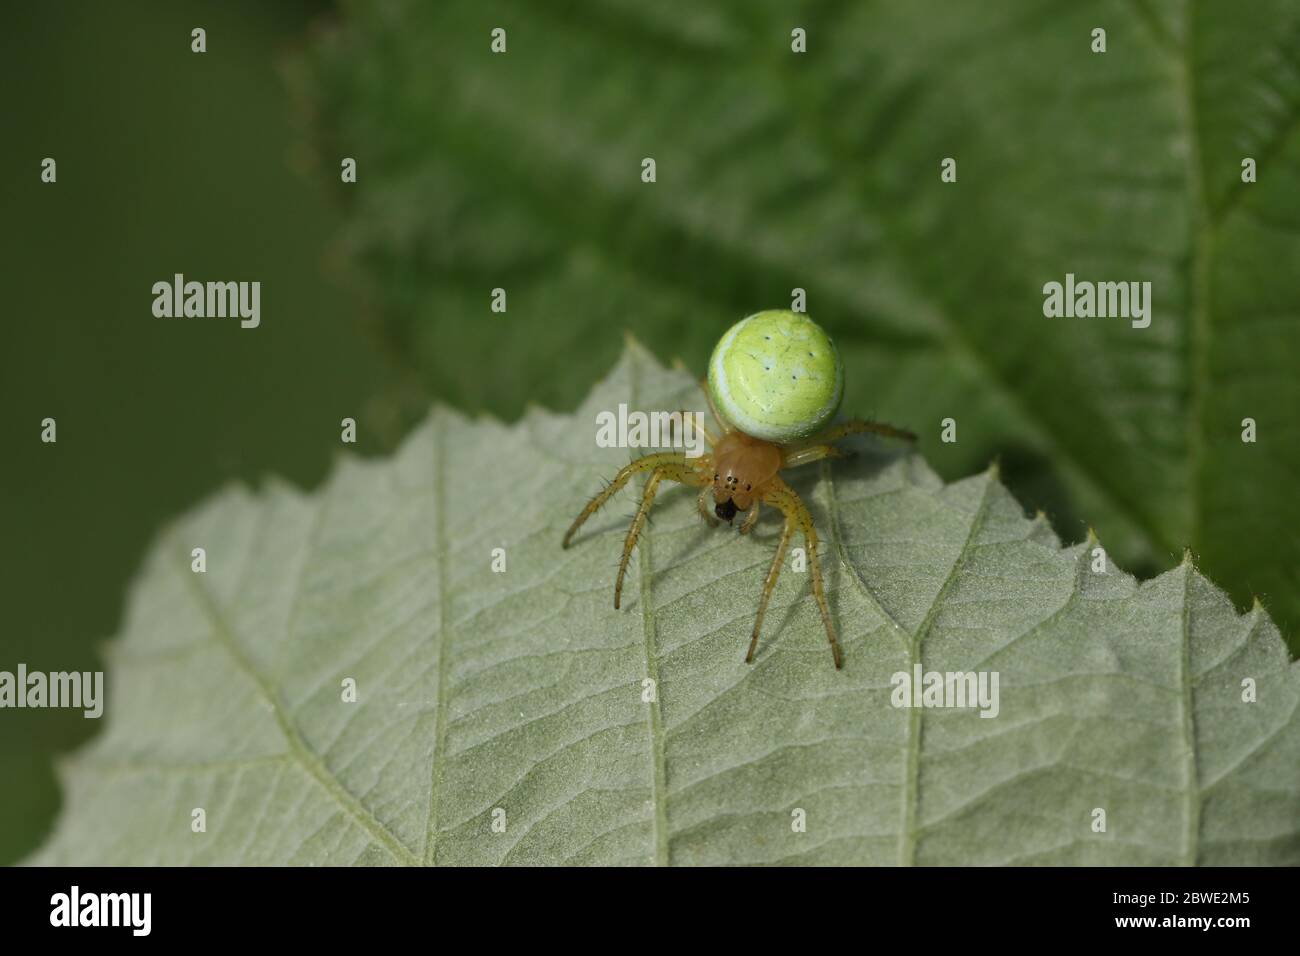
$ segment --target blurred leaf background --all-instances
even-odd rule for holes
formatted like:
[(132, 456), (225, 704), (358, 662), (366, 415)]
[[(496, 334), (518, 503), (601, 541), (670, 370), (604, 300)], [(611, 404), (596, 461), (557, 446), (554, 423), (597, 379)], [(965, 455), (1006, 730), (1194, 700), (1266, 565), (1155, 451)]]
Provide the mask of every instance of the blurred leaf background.
[[(1045, 510), (1067, 542), (1094, 528), (1121, 566), (1146, 575), (1176, 564), (1185, 545), (1243, 608), (1259, 593), (1295, 649), (1300, 593), (1297, 481), (1300, 471), (1297, 292), (1300, 285), (1300, 7), (1290, 0), (1173, 2), (1146, 0), (951, 2), (441, 2), (259, 3), (150, 0), (125, 8), (87, 2), (41, 4), (14, 15), (0, 40), (5, 90), (2, 198), (10, 312), (0, 363), (4, 631), (0, 668), (97, 669), (95, 643), (117, 629), (125, 587), (157, 528), (226, 480), (276, 473), (311, 487), (325, 474), (345, 414), (360, 419), (362, 451), (387, 449), (432, 396), (513, 418), (531, 401), (568, 410), (615, 361), (628, 328), (663, 358), (678, 356), (699, 372), (721, 330), (750, 311), (787, 305), (796, 286), (843, 348), (848, 376), (847, 408), (922, 432), (922, 452), (948, 480), (982, 469), (993, 456), (1023, 505)], [(0, 862), (39, 844), (58, 802), (48, 761), (96, 730), (70, 711), (0, 715)], [(263, 281), (263, 327), (250, 333), (220, 320), (154, 320), (149, 286), (173, 274)], [(1153, 281), (1154, 323), (1140, 332), (1121, 319), (1044, 319), (1041, 286), (1070, 272), (1082, 279)], [(39, 444), (40, 419), (59, 418), (59, 444)], [(38, 182), (42, 157), (59, 159), (58, 185)], [(1240, 185), (1240, 159), (1258, 159), (1259, 183)], [(339, 183), (341, 157), (358, 159), (359, 182)], [(809, 54), (790, 53), (791, 27), (807, 29)], [(208, 29), (208, 54), (189, 52), (192, 27)], [(958, 183), (940, 184), (939, 161), (957, 158)], [(492, 28), (508, 29), (508, 53), (489, 52)], [(958, 420), (958, 442), (939, 442), (940, 419)], [(1241, 444), (1240, 420), (1259, 422), (1259, 443)], [(1089, 51), (1094, 26), (1108, 29), (1108, 53)], [(508, 290), (508, 313), (489, 311), (494, 287)], [(658, 182), (639, 181), (645, 156), (656, 158)]]
[[(340, 222), (327, 195), (298, 171), (292, 109), (278, 65), (304, 38), (320, 4), (151, 0), (129, 6), (89, 2), (34, 4), (11, 12), (0, 35), (4, 98), (0, 185), (7, 306), (0, 357), (0, 439), (4, 467), (0, 469), (0, 596), (5, 612), (0, 639), (0, 669), (93, 670), (104, 666), (97, 646), (119, 627), (126, 588), (156, 530), (228, 480), (280, 473), (305, 486), (318, 485), (339, 445), (339, 419), (351, 414), (362, 422), (359, 444), (375, 450), (387, 372), (357, 319), (358, 308), (326, 267), (328, 239)], [(59, 804), (51, 758), (76, 746), (101, 727), (71, 710), (0, 710), (0, 863), (16, 860), (41, 843)], [(197, 279), (262, 280), (262, 325), (254, 331), (222, 319), (163, 320), (152, 317), (150, 285), (179, 271)], [(58, 162), (58, 184), (39, 182), (40, 161), (48, 155)], [(190, 29), (208, 30), (208, 54), (190, 53)], [(40, 421), (57, 418), (58, 443), (40, 443)]]

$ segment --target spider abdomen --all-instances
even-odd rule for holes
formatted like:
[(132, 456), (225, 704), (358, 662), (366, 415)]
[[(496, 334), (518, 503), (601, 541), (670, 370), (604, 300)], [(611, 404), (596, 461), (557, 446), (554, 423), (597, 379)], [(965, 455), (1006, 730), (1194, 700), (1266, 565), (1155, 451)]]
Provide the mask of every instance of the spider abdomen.
[(788, 311), (764, 311), (747, 317), (730, 328), (715, 347), (708, 367), (708, 384), (715, 406), (732, 426), (749, 435), (769, 442), (784, 443), (806, 438), (819, 432), (838, 411), (843, 391), (843, 369), (837, 349), (828, 335), (809, 316)]

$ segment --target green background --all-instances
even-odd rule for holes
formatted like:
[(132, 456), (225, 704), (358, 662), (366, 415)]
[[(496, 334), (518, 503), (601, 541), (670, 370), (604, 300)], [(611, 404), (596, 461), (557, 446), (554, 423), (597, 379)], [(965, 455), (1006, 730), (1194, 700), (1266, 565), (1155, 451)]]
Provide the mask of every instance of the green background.
[[(328, 268), (328, 241), (339, 223), (336, 205), (296, 168), (294, 114), (280, 72), (320, 7), (311, 3), (154, 2), (126, 4), (31, 4), (9, 15), (0, 43), (5, 99), (0, 176), (7, 309), (0, 355), (0, 517), (4, 620), (0, 669), (81, 670), (103, 667), (96, 647), (118, 627), (127, 589), (150, 539), (163, 524), (228, 480), (280, 474), (308, 488), (319, 483), (339, 447), (339, 419), (358, 418), (361, 448), (377, 448), (386, 373), (358, 317), (359, 307)], [(0, 862), (11, 862), (38, 846), (59, 803), (51, 758), (93, 735), (99, 724), (66, 710), (0, 712)], [(178, 271), (200, 278), (262, 281), (262, 327), (246, 331), (229, 319), (154, 319), (150, 286)], [(189, 32), (201, 24), (208, 32), (208, 54), (191, 54)], [(48, 155), (58, 161), (56, 185), (40, 183), (40, 161)], [(40, 443), (40, 421), (57, 418), (58, 444)]]

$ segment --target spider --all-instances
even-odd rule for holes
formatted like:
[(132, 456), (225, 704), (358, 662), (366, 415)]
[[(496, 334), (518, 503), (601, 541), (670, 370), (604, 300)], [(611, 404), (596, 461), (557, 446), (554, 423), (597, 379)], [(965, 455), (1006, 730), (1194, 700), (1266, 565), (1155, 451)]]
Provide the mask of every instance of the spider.
[(797, 493), (783, 479), (780, 472), (824, 459), (846, 457), (835, 443), (853, 434), (869, 433), (915, 442), (915, 434), (886, 424), (855, 419), (827, 428), (839, 407), (843, 388), (843, 368), (836, 349), (828, 335), (806, 315), (787, 311), (767, 311), (751, 315), (733, 326), (716, 345), (702, 388), (721, 434), (703, 431), (710, 451), (693, 459), (681, 451), (650, 454), (625, 465), (603, 491), (589, 501), (566, 532), (561, 546), (567, 549), (581, 526), (635, 475), (649, 472), (638, 508), (625, 539), (614, 590), (614, 608), (619, 609), (626, 570), (660, 486), (665, 479), (700, 488), (696, 504), (702, 518), (713, 527), (746, 511), (738, 532), (745, 535), (756, 525), (762, 503), (777, 507), (784, 516), (783, 530), (764, 582), (745, 662), (753, 662), (765, 613), (795, 532), (803, 534), (814, 594), (824, 624), (836, 669), (842, 668), (842, 656), (825, 593), (817, 548), (818, 538), (812, 515)]

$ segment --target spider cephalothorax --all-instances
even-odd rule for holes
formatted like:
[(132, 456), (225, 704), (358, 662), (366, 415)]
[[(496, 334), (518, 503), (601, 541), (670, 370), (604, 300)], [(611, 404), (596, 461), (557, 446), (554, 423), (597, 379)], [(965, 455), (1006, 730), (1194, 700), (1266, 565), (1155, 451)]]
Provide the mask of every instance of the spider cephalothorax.
[[(747, 511), (739, 530), (746, 534), (757, 520), (762, 502), (775, 506), (784, 514), (784, 528), (762, 590), (746, 661), (752, 662), (766, 609), (794, 533), (803, 534), (814, 596), (822, 616), (836, 667), (842, 667), (842, 657), (825, 594), (817, 548), (818, 539), (812, 516), (800, 498), (780, 476), (782, 470), (843, 454), (833, 444), (849, 435), (868, 432), (914, 441), (912, 433), (879, 423), (853, 420), (828, 428), (839, 406), (843, 388), (843, 371), (836, 348), (824, 331), (805, 315), (774, 310), (753, 315), (734, 325), (721, 339), (711, 357), (705, 395), (723, 434), (705, 433), (711, 452), (691, 459), (682, 452), (664, 452), (645, 456), (622, 468), (611, 483), (580, 512), (563, 539), (566, 549), (580, 526), (636, 474), (649, 472), (640, 504), (626, 537), (615, 586), (614, 607), (620, 607), (623, 582), (631, 554), (664, 478), (700, 488), (697, 503), (701, 515), (711, 526)], [(705, 501), (711, 492), (713, 508)]]
[(713, 446), (712, 457), (714, 469), (712, 489), (717, 517), (731, 522), (737, 511), (748, 511), (756, 500), (756, 489), (764, 488), (782, 467), (782, 452), (776, 444), (758, 439), (738, 431), (725, 432)]

